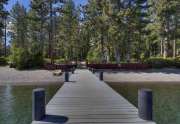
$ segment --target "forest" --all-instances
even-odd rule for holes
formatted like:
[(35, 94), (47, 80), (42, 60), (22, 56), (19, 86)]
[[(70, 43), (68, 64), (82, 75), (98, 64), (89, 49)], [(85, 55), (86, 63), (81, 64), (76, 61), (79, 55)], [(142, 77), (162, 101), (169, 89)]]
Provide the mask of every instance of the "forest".
[(18, 2), (17, 2), (10, 11), (6, 11), (4, 6), (7, 4), (8, 0), (0, 0), (0, 64), (9, 63), (13, 66), (20, 69), (39, 67), (48, 62), (51, 63), (64, 63), (72, 61), (87, 61), (91, 63), (140, 63), (147, 62), (164, 64), (166, 66), (173, 66), (177, 64), (180, 66), (180, 0), (88, 0), (88, 4), (76, 6), (73, 0), (32, 0), (28, 9), (26, 8)]

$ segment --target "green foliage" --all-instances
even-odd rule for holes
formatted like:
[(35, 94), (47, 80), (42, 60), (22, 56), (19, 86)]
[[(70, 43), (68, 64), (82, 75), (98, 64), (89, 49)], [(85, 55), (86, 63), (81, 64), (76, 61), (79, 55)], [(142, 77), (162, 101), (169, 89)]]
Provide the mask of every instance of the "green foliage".
[(174, 67), (179, 68), (180, 66), (180, 59), (178, 58), (175, 59), (171, 58), (166, 58), (166, 59), (159, 57), (153, 57), (148, 59), (147, 58), (144, 62), (147, 64), (149, 64), (154, 68), (169, 68)]
[(42, 53), (40, 52), (36, 52), (38, 53), (34, 53), (32, 54), (31, 52), (30, 57), (29, 64), (29, 68), (41, 68), (42, 67), (44, 63), (44, 59)]
[(16, 47), (20, 47), (24, 48), (27, 47), (27, 32), (28, 34), (27, 26), (28, 22), (27, 24), (27, 15), (26, 8), (17, 1), (14, 6), (13, 6), (11, 11), (10, 14), (13, 21), (12, 20), (13, 26), (12, 28), (13, 30), (11, 38), (12, 37), (13, 44), (16, 44)]
[(61, 55), (60, 57), (63, 58), (70, 60), (74, 60), (78, 58), (78, 56), (81, 52), (82, 51), (78, 50), (82, 48), (82, 45), (80, 41), (79, 40), (79, 29), (80, 31), (79, 24), (79, 12), (76, 8), (74, 2), (71, 0), (69, 0), (63, 7), (63, 9), (64, 13), (62, 17), (60, 17), (58, 21), (59, 21), (58, 30), (59, 28), (58, 36), (59, 34), (58, 45), (60, 47), (56, 49), (62, 53), (63, 51), (64, 55), (63, 53), (64, 56)]
[(14, 46), (12, 53), (10, 57), (10, 63), (14, 64), (12, 65), (14, 66), (18, 69), (20, 70), (27, 69), (36, 68), (40, 68), (43, 64), (44, 63), (42, 54), (38, 52), (36, 53), (32, 53), (27, 49), (19, 48), (15, 48)]
[(0, 66), (4, 66), (8, 64), (7, 59), (4, 57), (0, 57)]
[(4, 28), (4, 22), (3, 22), (5, 18), (6, 18), (8, 13), (6, 12), (8, 11), (5, 11), (4, 5), (7, 4), (8, 0), (1, 0), (0, 3), (0, 39), (2, 37), (3, 33), (2, 29)]
[(49, 58), (44, 58), (44, 63), (46, 64), (51, 63), (51, 59)]
[(93, 63), (100, 63), (101, 61), (101, 54), (100, 54), (98, 49), (93, 50), (95, 49), (91, 49), (88, 53), (87, 58), (88, 62)]
[[(89, 0), (87, 4), (88, 5), (75, 7), (73, 0), (69, 0), (64, 4), (63, 4), (56, 0), (33, 0), (28, 11), (21, 5), (17, 2), (14, 6), (11, 12), (13, 27), (13, 31), (11, 49), (13, 61), (17, 64), (23, 62), (26, 68), (38, 66), (42, 65), (43, 61), (43, 55), (47, 58), (55, 59), (55, 63), (63, 63), (67, 61), (79, 60), (83, 60), (87, 59), (91, 62), (109, 62), (116, 61), (116, 63), (131, 61), (136, 62), (144, 61), (145, 60), (154, 66), (163, 67), (179, 66), (179, 58), (172, 61), (168, 59), (166, 60), (159, 58), (151, 58), (147, 60), (148, 57), (154, 56), (175, 57), (179, 50), (180, 45), (179, 34), (179, 17), (178, 7), (179, 1), (177, 0), (132, 0), (128, 1), (120, 0)], [(48, 59), (44, 59), (46, 63), (54, 62)], [(58, 5), (62, 5), (62, 9), (57, 9)], [(56, 11), (58, 12), (53, 12), (50, 10)]]
[(14, 46), (12, 53), (11, 57), (10, 55), (10, 60), (11, 62), (16, 68), (21, 70), (22, 69), (30, 68), (29, 67), (29, 60), (30, 56), (28, 51), (25, 49), (19, 48), (15, 48)]
[(57, 64), (65, 64), (67, 61), (63, 58), (59, 59), (56, 59), (55, 62)]

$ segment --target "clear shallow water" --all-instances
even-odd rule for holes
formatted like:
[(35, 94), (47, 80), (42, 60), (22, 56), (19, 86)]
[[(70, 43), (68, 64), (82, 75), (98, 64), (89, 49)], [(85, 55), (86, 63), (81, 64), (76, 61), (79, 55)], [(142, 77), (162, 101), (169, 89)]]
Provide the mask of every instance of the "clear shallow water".
[(32, 121), (31, 111), (32, 101), (32, 90), (36, 88), (45, 88), (46, 92), (46, 101), (48, 102), (51, 98), (57, 91), (60, 87), (61, 86), (37, 86), (39, 87), (33, 86), (0, 86), (0, 124), (30, 124)]
[(154, 113), (154, 119), (157, 124), (180, 124), (180, 85), (166, 84), (130, 84), (126, 83), (120, 84), (108, 83), (109, 85), (119, 93), (121, 94), (137, 107), (138, 99), (138, 89), (143, 88), (149, 88), (153, 90), (153, 97), (154, 107), (153, 105)]

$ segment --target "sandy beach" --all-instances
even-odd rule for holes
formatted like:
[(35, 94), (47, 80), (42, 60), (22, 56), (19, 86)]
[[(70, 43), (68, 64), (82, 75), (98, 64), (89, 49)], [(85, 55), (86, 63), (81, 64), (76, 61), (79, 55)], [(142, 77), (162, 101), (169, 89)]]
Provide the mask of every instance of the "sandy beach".
[[(105, 72), (104, 75), (104, 80), (105, 82), (116, 83), (171, 83), (180, 84), (180, 70), (178, 69), (170, 69), (166, 68), (168, 69), (154, 69), (143, 71), (130, 71), (110, 72)], [(44, 70), (31, 70), (19, 71), (15, 69), (7, 67), (0, 67), (0, 85), (8, 85), (6, 84), (15, 85), (53, 85), (62, 84), (64, 81), (64, 76), (53, 76), (53, 72), (52, 71)]]
[(53, 84), (54, 85), (62, 84), (64, 80), (64, 76), (53, 76), (53, 73), (51, 71), (45, 70), (31, 70), (19, 71), (15, 69), (7, 67), (0, 67), (0, 85), (8, 85), (6, 84), (13, 85), (49, 85)]
[(171, 69), (167, 68), (165, 69), (154, 69), (143, 71), (130, 71), (112, 72), (106, 72), (104, 75), (104, 79), (106, 82), (117, 83), (160, 83), (180, 84), (180, 70), (178, 69)]

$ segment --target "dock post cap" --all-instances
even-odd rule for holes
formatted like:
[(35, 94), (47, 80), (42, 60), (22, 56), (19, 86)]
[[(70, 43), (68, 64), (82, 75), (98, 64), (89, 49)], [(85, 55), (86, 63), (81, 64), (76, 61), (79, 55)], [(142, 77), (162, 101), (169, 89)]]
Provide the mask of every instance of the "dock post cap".
[(152, 92), (152, 89), (144, 88), (143, 88), (138, 91), (147, 92)]
[(43, 88), (37, 88), (32, 90), (34, 91), (32, 92), (36, 92), (45, 91), (45, 89)]

